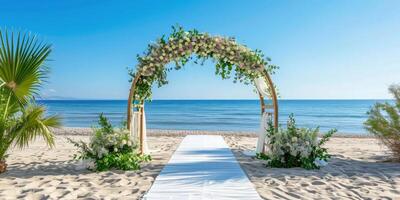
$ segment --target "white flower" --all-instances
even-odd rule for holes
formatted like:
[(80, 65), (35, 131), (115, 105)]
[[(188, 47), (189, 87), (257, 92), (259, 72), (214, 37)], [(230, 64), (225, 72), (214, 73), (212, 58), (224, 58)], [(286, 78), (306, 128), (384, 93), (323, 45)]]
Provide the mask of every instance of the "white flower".
[(299, 153), (295, 150), (294, 150), (289, 153), (293, 156), (297, 156), (297, 153)]
[(108, 152), (107, 149), (106, 149), (103, 147), (101, 147), (99, 151), (98, 153), (97, 151), (98, 157), (99, 158), (103, 157), (104, 154), (105, 156)]

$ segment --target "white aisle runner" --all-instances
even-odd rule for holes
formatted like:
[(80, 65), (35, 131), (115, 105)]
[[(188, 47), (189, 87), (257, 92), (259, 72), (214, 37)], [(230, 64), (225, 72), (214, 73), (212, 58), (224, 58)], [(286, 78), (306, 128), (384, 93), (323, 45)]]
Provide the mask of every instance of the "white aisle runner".
[(144, 196), (143, 200), (229, 200), (261, 200), (261, 198), (255, 190), (248, 178), (239, 165), (231, 151), (221, 136), (201, 135), (191, 135), (185, 137), (180, 145), (167, 164), (158, 176), (148, 193)]

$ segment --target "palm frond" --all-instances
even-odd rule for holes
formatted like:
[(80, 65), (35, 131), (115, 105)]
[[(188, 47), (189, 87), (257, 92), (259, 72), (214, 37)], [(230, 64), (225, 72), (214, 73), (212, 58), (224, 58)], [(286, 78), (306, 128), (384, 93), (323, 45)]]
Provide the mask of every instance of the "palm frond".
[(4, 82), (3, 86), (7, 92), (9, 92), (14, 100), (22, 104), (27, 103), (34, 95), (38, 94), (41, 84), (47, 77), (48, 73), (48, 68), (43, 65), (51, 52), (51, 45), (40, 43), (35, 36), (31, 36), (28, 32), (23, 34), (17, 33), (15, 37), (14, 33), (9, 34), (8, 31), (2, 32), (0, 29), (0, 79)]
[(44, 44), (38, 41), (36, 36), (25, 33), (23, 34), (19, 33), (15, 34), (0, 30), (0, 160), (4, 159), (9, 148), (14, 144), (21, 148), (27, 146), (30, 141), (41, 135), (51, 148), (54, 144), (54, 137), (51, 128), (58, 127), (62, 124), (59, 116), (46, 116), (46, 111), (45, 107), (34, 104), (34, 95), (37, 95), (41, 86), (46, 79), (48, 74), (48, 68), (44, 65), (51, 51), (51, 45)]
[(0, 77), (0, 88), (2, 88), (5, 84), (5, 83)]
[(57, 116), (53, 116), (45, 117), (45, 107), (34, 104), (28, 104), (22, 112), (22, 114), (19, 118), (18, 123), (14, 126), (12, 131), (9, 133), (15, 133), (15, 144), (21, 148), (27, 146), (29, 142), (39, 136), (43, 137), (46, 142), (50, 147), (54, 146), (54, 136), (50, 128), (56, 128), (61, 126), (61, 119)]

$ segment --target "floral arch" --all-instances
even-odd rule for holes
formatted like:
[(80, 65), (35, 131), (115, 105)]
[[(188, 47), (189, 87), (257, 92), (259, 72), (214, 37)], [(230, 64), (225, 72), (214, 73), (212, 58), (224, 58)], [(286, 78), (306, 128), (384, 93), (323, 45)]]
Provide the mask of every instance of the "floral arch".
[[(270, 64), (270, 58), (265, 58), (260, 50), (252, 50), (245, 46), (237, 43), (235, 39), (231, 37), (212, 36), (207, 33), (201, 33), (196, 30), (184, 31), (182, 27), (173, 27), (173, 32), (167, 37), (163, 36), (154, 43), (150, 44), (144, 54), (137, 56), (138, 62), (136, 69), (129, 72), (132, 77), (130, 90), (128, 98), (127, 123), (127, 128), (140, 139), (140, 152), (145, 152), (147, 147), (145, 143), (146, 131), (144, 109), (144, 102), (151, 99), (152, 92), (151, 87), (155, 82), (160, 87), (168, 83), (167, 79), (167, 73), (173, 69), (178, 70), (189, 61), (193, 59), (195, 63), (203, 64), (205, 60), (212, 59), (216, 64), (216, 75), (220, 75), (224, 79), (228, 79), (233, 75), (233, 82), (241, 82), (245, 84), (255, 84), (259, 95), (261, 111), (261, 117), (268, 116), (272, 118), (275, 127), (278, 127), (278, 107), (277, 96), (274, 85), (270, 77), (278, 67)], [(264, 99), (265, 97), (271, 99), (272, 105), (266, 105)], [(258, 149), (261, 143), (262, 152), (264, 148), (264, 141), (258, 143)], [(171, 63), (175, 63), (175, 67), (166, 67)], [(265, 120), (260, 123), (265, 124)]]

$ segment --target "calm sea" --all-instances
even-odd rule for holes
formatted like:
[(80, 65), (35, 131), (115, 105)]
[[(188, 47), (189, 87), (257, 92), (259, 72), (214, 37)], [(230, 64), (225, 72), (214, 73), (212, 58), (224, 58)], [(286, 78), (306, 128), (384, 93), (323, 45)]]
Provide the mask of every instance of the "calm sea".
[[(259, 127), (259, 118), (260, 106), (258, 100), (155, 100), (146, 104), (146, 113), (148, 128), (152, 129), (195, 130), (213, 130), (246, 131), (256, 131)], [(366, 113), (373, 104), (381, 100), (279, 100), (280, 122), (285, 124), (289, 114), (294, 113), (298, 126), (313, 127), (320, 126), (321, 131), (326, 131), (332, 128), (338, 129), (341, 133), (364, 134), (363, 123), (367, 117)], [(125, 119), (127, 102), (123, 100), (52, 100), (44, 101), (39, 102), (47, 106), (50, 114), (60, 114), (63, 118), (64, 126), (77, 127), (90, 127), (95, 124), (99, 114), (103, 113), (115, 124), (119, 124)]]

